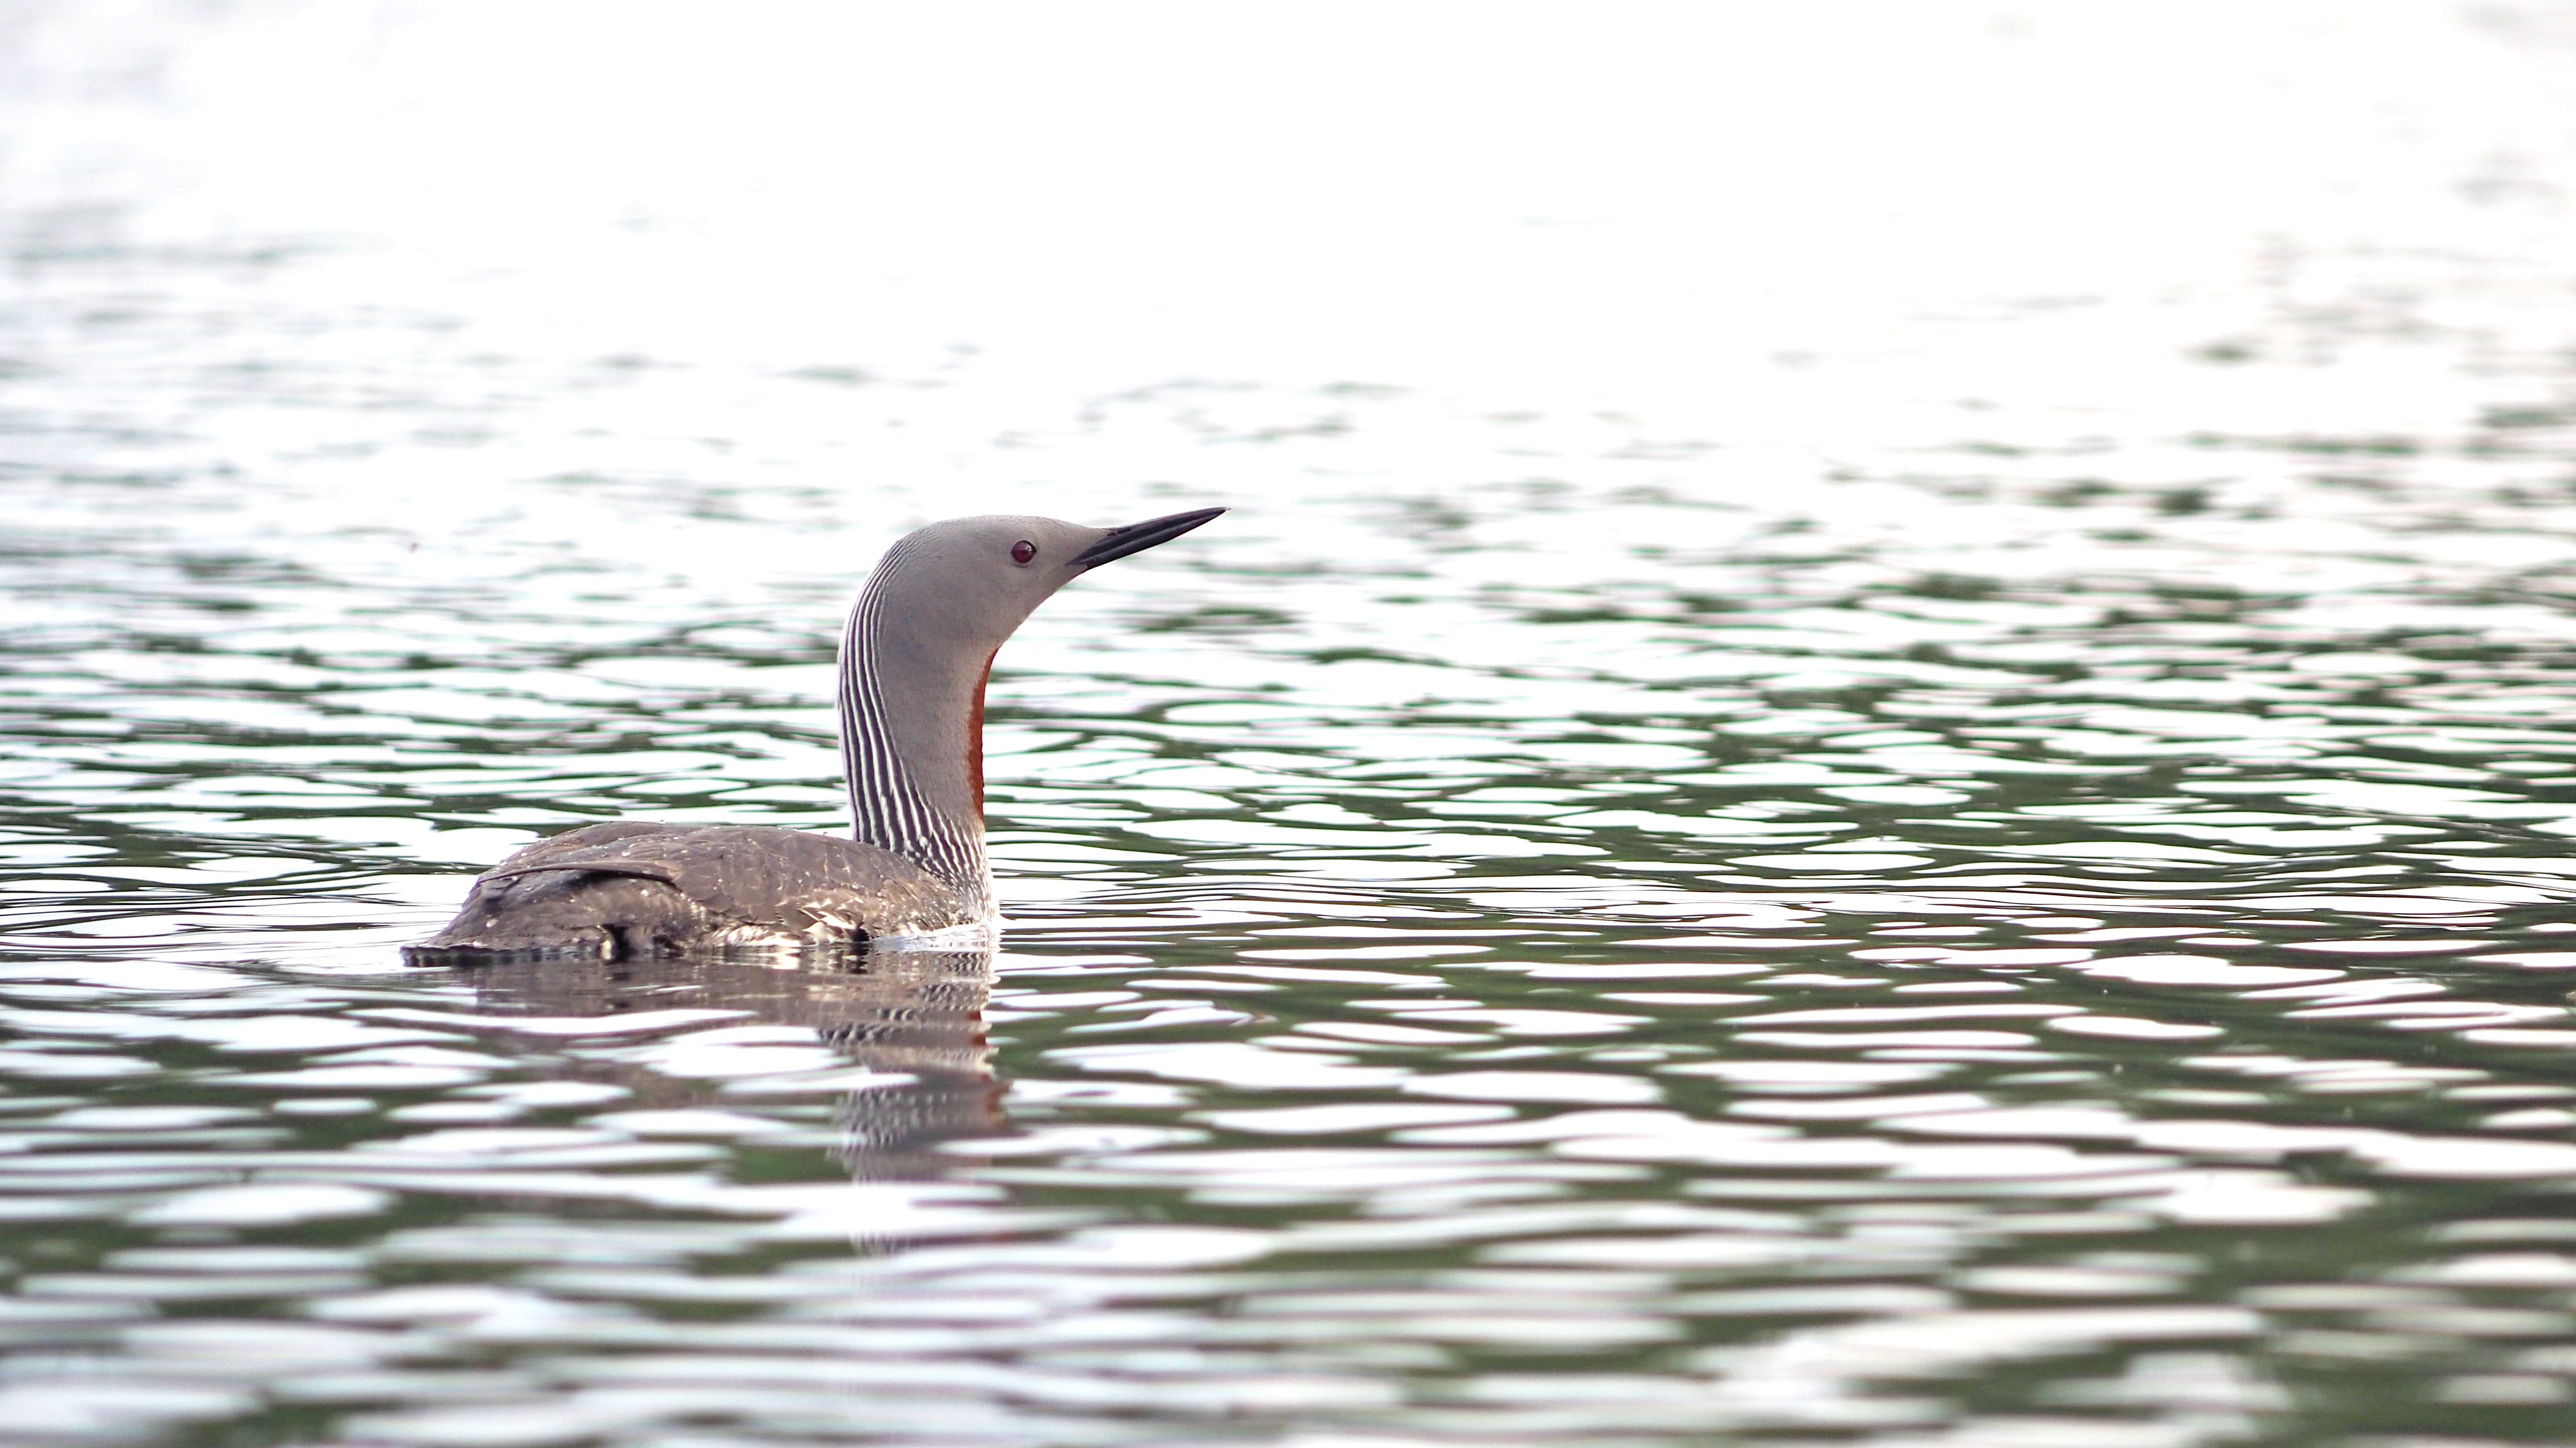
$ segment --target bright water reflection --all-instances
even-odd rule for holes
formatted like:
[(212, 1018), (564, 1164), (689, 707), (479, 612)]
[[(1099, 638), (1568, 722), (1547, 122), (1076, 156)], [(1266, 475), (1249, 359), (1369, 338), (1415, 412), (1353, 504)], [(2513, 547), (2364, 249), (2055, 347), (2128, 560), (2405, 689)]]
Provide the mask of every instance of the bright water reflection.
[[(1882, 1445), (2561, 1442), (2576, 1408), (2576, 684), (2569, 668), (2576, 398), (2564, 350), (2576, 180), (2559, 11), (2172, 13), (2149, 36), (2083, 10), (1890, 7), (1875, 40), (1736, 19), (1717, 48), (1590, 45), (1506, 17), (1433, 92), (1504, 129), (1417, 196), (1423, 118), (1363, 84), (1325, 124), (1347, 191), (1292, 167), (1297, 215), (1246, 209), (1286, 155), (1274, 81), (1185, 81), (1212, 128), (1173, 140), (1214, 177), (1189, 196), (1083, 148), (1156, 133), (1122, 35), (901, 33), (997, 67), (868, 72), (902, 108), (943, 83), (1067, 99), (1022, 157), (974, 116), (863, 157), (901, 198), (960, 156), (1060, 207), (1071, 163), (1109, 198), (1021, 273), (992, 252), (1023, 191), (969, 187), (917, 216), (776, 179), (837, 174), (849, 133), (802, 50), (748, 68), (670, 18), (532, 21), (497, 47), (490, 15), (251, 6), (130, 27), (65, 8), (11, 21), (0, 459), (0, 1424), (30, 1441), (404, 1444), (1850, 1442)], [(990, 745), (1005, 953), (444, 971), (398, 965), (477, 868), (536, 834), (612, 815), (837, 826), (828, 667), (839, 608), (886, 537), (925, 516), (1013, 508), (1108, 522), (1212, 502), (1236, 513), (1056, 599), (1001, 660)], [(1644, 180), (1704, 176), (1690, 139), (1800, 99), (1843, 56), (1923, 131), (1768, 133), (1724, 174), (1769, 230)], [(2103, 54), (2209, 54), (2195, 108), (2150, 110)], [(596, 166), (508, 140), (563, 96), (636, 127), (586, 130)], [(1570, 101), (1535, 120), (1491, 108), (1496, 77), (1563, 51)], [(1934, 166), (1982, 141), (2073, 159), (2048, 187)], [(682, 73), (774, 128), (616, 108)], [(1449, 43), (1396, 25), (1348, 71), (1316, 37), (1264, 37), (1347, 79)], [(1628, 86), (1717, 57), (1724, 95)], [(2072, 211), (2127, 200), (2123, 223), (2064, 247)], [(1479, 267), (1548, 281), (1516, 312)], [(2014, 110), (2106, 95), (2037, 133)], [(1393, 258), (1346, 241), (1394, 213)], [(1406, 253), (1469, 238), (1459, 273)], [(314, 135), (304, 104), (366, 122)]]

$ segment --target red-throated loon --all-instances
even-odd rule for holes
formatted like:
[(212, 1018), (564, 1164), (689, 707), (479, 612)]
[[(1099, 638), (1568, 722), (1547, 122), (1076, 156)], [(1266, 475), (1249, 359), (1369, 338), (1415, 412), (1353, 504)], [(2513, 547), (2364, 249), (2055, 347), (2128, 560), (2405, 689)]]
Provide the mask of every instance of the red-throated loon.
[(1034, 609), (1083, 571), (1173, 539), (1225, 511), (1214, 507), (1105, 530), (1036, 517), (982, 516), (940, 522), (902, 537), (880, 559), (851, 612), (839, 651), (840, 744), (855, 823), (855, 840), (778, 827), (678, 825), (624, 820), (579, 828), (520, 849), (476, 880), (456, 918), (408, 953), (432, 957), (567, 951), (616, 957), (746, 945), (858, 942), (993, 922), (998, 917), (983, 830), (982, 717), (986, 682), (995, 653)]

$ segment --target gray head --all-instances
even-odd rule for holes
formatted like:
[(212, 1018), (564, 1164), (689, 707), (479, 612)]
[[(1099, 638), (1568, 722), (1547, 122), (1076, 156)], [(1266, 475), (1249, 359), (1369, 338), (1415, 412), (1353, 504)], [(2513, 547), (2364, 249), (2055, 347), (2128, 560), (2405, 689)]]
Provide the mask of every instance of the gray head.
[(881, 639), (900, 639), (922, 651), (984, 663), (1038, 606), (1081, 573), (1179, 536), (1225, 511), (1209, 508), (1119, 528), (1101, 529), (1035, 516), (991, 515), (948, 520), (924, 527), (898, 540), (881, 560), (867, 587), (884, 595), (886, 612), (879, 624)]
[(984, 686), (994, 655), (1030, 613), (1072, 579), (1093, 568), (1173, 539), (1226, 511), (1212, 507), (1107, 530), (1038, 517), (999, 515), (962, 518), (929, 525), (898, 540), (880, 560), (853, 610), (841, 650), (842, 745), (858, 838), (913, 859), (964, 888), (990, 893), (982, 843), (981, 731)]

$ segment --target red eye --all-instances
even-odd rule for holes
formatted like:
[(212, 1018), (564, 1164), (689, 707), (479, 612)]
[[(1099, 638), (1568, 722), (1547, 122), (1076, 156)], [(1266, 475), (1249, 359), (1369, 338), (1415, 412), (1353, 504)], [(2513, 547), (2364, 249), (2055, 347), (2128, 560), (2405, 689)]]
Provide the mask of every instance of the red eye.
[(1020, 565), (1027, 565), (1036, 557), (1037, 549), (1035, 543), (1025, 540), (1015, 542), (1010, 551), (1013, 561)]

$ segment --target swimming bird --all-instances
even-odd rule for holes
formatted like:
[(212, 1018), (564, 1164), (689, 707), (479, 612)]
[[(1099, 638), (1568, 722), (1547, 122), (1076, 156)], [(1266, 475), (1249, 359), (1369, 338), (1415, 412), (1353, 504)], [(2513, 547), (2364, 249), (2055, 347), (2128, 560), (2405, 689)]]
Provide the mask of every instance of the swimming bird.
[(1226, 511), (1208, 507), (1109, 530), (1026, 516), (979, 516), (932, 524), (894, 542), (863, 585), (840, 642), (838, 684), (841, 750), (855, 827), (851, 840), (786, 828), (617, 821), (582, 827), (522, 848), (476, 879), (455, 919), (406, 955), (429, 958), (572, 951), (612, 959), (745, 945), (848, 944), (994, 922), (998, 911), (984, 842), (982, 740), (985, 689), (995, 654), (1030, 613), (1074, 577), (1177, 537)]

